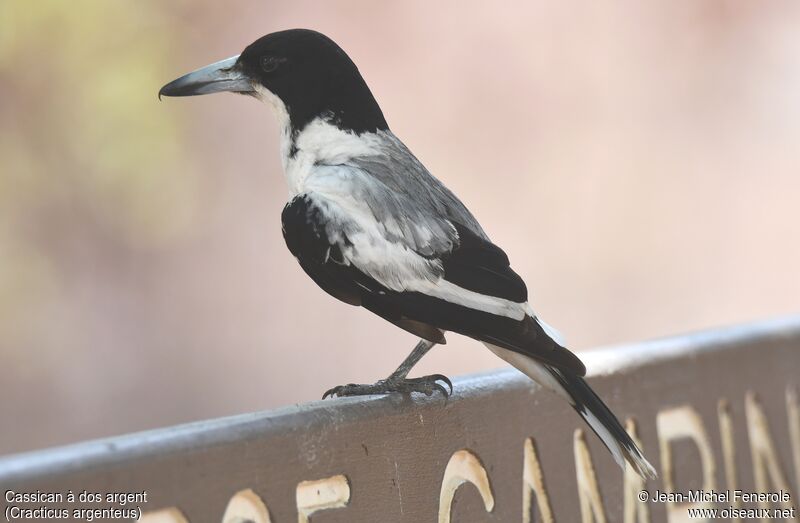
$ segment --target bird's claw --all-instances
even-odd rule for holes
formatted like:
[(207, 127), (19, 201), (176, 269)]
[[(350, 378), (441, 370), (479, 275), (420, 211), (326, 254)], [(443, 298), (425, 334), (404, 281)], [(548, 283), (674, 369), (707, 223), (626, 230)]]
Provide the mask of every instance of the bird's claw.
[[(452, 394), (453, 390), (453, 385), (451, 381), (447, 376), (440, 374), (434, 374), (418, 379), (426, 379), (431, 380), (433, 385), (434, 389), (441, 391), (443, 395), (447, 398)], [(447, 389), (440, 383), (438, 382), (443, 382), (447, 387)]]
[(385, 380), (381, 380), (373, 384), (350, 384), (333, 387), (325, 392), (322, 399), (338, 397), (380, 394), (387, 394), (395, 392), (407, 394), (414, 392), (422, 393), (430, 397), (437, 389), (447, 398), (453, 393), (453, 385), (449, 378), (441, 374), (434, 374), (417, 378), (389, 378)]

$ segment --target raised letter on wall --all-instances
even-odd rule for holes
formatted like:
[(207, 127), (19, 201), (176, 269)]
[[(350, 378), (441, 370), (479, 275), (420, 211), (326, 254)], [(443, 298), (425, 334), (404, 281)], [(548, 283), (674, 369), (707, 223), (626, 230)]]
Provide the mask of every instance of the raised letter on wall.
[[(647, 503), (639, 500), (638, 493), (645, 489), (646, 482), (634, 469), (630, 464), (626, 462), (624, 477), (624, 485), (623, 489), (624, 493), (623, 503), (624, 509), (624, 523), (650, 523), (649, 507)], [(629, 418), (626, 423), (626, 430), (636, 444), (642, 449), (642, 443), (638, 436), (635, 420)]]
[[(745, 400), (745, 407), (753, 468), (754, 479), (756, 490), (765, 493), (772, 491), (782, 490), (786, 492), (792, 492), (782, 469), (770, 434), (766, 417), (754, 392), (748, 391)], [(794, 495), (788, 502), (782, 504), (784, 508), (791, 508)], [(766, 508), (768, 504), (762, 502), (761, 507)], [(769, 489), (769, 481), (775, 489)]]
[(296, 488), (296, 501), (299, 523), (308, 523), (311, 515), (319, 511), (330, 509), (345, 507), (350, 500), (350, 487), (347, 479), (343, 474), (319, 480), (300, 482)]
[(591, 457), (585, 439), (583, 430), (577, 429), (574, 433), (574, 455), (578, 492), (583, 523), (590, 523), (594, 521), (601, 523), (606, 523), (605, 512), (598, 487)]
[[(671, 449), (671, 441), (687, 438), (693, 441), (697, 447), (700, 454), (703, 478), (703, 491), (714, 491), (716, 487), (715, 482), (715, 462), (710, 442), (702, 420), (696, 411), (690, 405), (660, 411), (657, 415), (657, 424), (664, 489), (668, 493), (675, 492), (674, 481), (674, 465)], [(685, 521), (688, 516), (688, 509), (711, 506), (707, 503), (665, 503), (669, 522)]]
[[(727, 399), (723, 398), (719, 400), (717, 409), (723, 461), (725, 471), (726, 485), (729, 492), (733, 492), (737, 489), (738, 483), (732, 417), (729, 403)], [(740, 499), (731, 499), (731, 505), (735, 508), (740, 508), (741, 504)], [(740, 521), (740, 518), (731, 518), (731, 522)]]
[(536, 450), (535, 442), (533, 438), (529, 438), (525, 440), (524, 449), (523, 490), (523, 523), (531, 523), (532, 519), (532, 513), (534, 502), (534, 495), (541, 517), (542, 523), (554, 523), (554, 518), (552, 512), (548, 495), (544, 483), (544, 479), (541, 467)]
[(268, 509), (259, 496), (252, 489), (245, 489), (236, 493), (229, 501), (222, 519), (223, 523), (271, 523)]
[(800, 492), (800, 402), (798, 401), (797, 388), (790, 386), (786, 392), (787, 414), (789, 426), (789, 431), (793, 456), (796, 479), (796, 486)]
[(486, 511), (491, 512), (494, 507), (494, 499), (486, 470), (476, 456), (469, 451), (462, 449), (453, 454), (447, 464), (441, 486), (438, 519), (439, 523), (450, 523), (452, 503), (456, 491), (462, 484), (469, 482), (476, 486), (482, 498)]

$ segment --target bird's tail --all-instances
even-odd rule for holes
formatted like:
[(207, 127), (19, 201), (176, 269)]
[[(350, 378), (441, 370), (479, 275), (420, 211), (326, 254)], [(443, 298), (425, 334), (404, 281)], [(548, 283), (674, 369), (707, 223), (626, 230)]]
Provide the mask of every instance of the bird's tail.
[(583, 378), (550, 366), (545, 366), (571, 398), (571, 405), (593, 430), (612, 454), (616, 462), (624, 469), (624, 462), (627, 461), (641, 477), (654, 479), (657, 475), (656, 471), (611, 411)]
[(655, 478), (657, 473), (611, 411), (582, 377), (540, 362), (520, 354), (487, 344), (491, 350), (541, 385), (551, 390), (568, 401), (591, 428), (609, 450), (617, 463), (624, 469), (626, 460), (642, 478)]

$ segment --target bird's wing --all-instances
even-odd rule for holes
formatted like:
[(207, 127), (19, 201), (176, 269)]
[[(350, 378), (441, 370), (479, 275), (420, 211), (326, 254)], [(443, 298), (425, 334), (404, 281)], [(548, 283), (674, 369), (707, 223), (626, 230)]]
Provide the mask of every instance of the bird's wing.
[[(442, 182), (432, 175), (404, 144), (388, 130), (382, 134), (382, 138), (376, 154), (352, 158), (348, 163), (353, 167), (367, 173), (370, 178), (392, 194), (404, 198), (403, 207), (411, 206), (417, 212), (434, 219), (445, 219), (459, 224), (477, 236), (485, 240), (489, 239), (474, 216), (458, 198)], [(397, 215), (396, 208), (381, 208), (381, 202), (376, 202), (375, 208), (376, 216), (380, 219)]]
[(450, 218), (447, 213), (431, 205), (429, 195), (396, 190), (364, 169), (351, 166), (318, 167), (305, 183), (306, 192), (295, 198), (284, 210), (283, 221), (287, 244), (308, 274), (326, 291), (345, 302), (361, 305), (392, 322), (423, 337), (421, 325), (433, 332), (452, 330), (521, 353), (582, 375), (586, 370), (578, 359), (549, 336), (536, 319), (527, 302), (527, 291), (523, 281), (511, 268), (504, 252), (488, 240), (482, 232)]

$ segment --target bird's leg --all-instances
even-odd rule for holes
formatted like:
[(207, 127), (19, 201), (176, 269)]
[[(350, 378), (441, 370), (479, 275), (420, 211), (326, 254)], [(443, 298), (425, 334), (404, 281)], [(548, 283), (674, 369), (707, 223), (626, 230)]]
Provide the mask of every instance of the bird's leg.
[[(436, 374), (415, 378), (407, 378), (408, 373), (436, 343), (422, 339), (416, 346), (410, 354), (390, 376), (373, 384), (348, 384), (335, 387), (325, 392), (323, 398), (338, 396), (350, 396), (380, 394), (386, 394), (394, 392), (408, 393), (415, 392), (423, 393), (429, 396), (436, 390), (440, 391), (447, 397), (452, 393), (453, 387), (450, 379), (443, 375)], [(446, 384), (450, 391), (439, 382)]]

